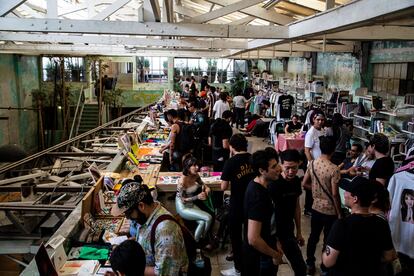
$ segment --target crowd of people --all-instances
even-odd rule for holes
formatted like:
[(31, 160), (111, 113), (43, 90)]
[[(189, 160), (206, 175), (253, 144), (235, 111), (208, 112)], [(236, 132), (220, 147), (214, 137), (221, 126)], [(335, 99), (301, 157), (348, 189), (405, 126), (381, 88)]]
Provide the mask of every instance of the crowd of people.
[[(199, 174), (205, 148), (210, 148), (212, 164), (215, 170), (221, 172), (221, 190), (231, 192), (227, 225), (229, 229), (234, 267), (221, 271), (221, 275), (276, 275), (285, 255), (295, 275), (314, 275), (319, 265), (321, 275), (394, 275), (392, 263), (397, 259), (387, 219), (390, 206), (387, 185), (394, 172), (394, 163), (388, 155), (390, 144), (386, 136), (378, 133), (371, 136), (365, 148), (359, 143), (350, 144), (351, 132), (338, 114), (333, 116), (332, 123), (328, 125), (326, 115), (319, 110), (311, 111), (308, 122), (302, 125), (295, 114), (282, 130), (287, 133), (299, 130), (306, 130), (303, 153), (293, 148), (279, 153), (271, 146), (249, 154), (246, 133), (233, 133), (231, 125), (235, 123), (237, 128), (244, 128), (248, 100), (240, 93), (231, 100), (226, 92), (218, 92), (205, 81), (199, 94), (194, 79), (183, 82), (182, 105), (178, 110), (170, 109), (163, 114), (172, 129), (167, 144), (161, 150), (165, 155), (167, 169), (182, 172), (175, 198), (176, 211), (183, 220), (195, 222), (194, 239), (198, 246), (207, 250), (217, 216), (211, 201), (211, 189), (202, 180)], [(160, 216), (172, 214), (158, 202), (153, 200), (151, 193), (145, 185), (131, 182), (123, 186), (117, 199), (117, 212), (140, 224), (136, 234), (136, 242), (128, 241), (112, 253), (113, 269), (125, 275), (186, 275), (191, 260), (186, 252), (183, 233), (176, 220), (157, 221)], [(301, 219), (302, 214), (310, 217), (310, 233), (309, 237), (303, 237)], [(251, 129), (260, 127), (260, 116), (250, 121)], [(323, 231), (323, 252), (317, 252), (317, 245)], [(305, 190), (305, 203), (303, 211), (299, 200)], [(404, 213), (405, 218), (413, 219), (412, 208)], [(128, 252), (137, 246), (142, 248), (131, 257)], [(268, 102), (264, 99), (262, 106), (267, 117)], [(316, 254), (322, 254), (322, 262), (318, 265)], [(408, 193), (404, 198), (413, 201), (414, 196)], [(306, 245), (306, 256), (302, 255), (301, 247)], [(133, 274), (127, 273), (133, 266), (137, 268)], [(341, 201), (340, 188), (345, 192)], [(191, 132), (195, 140), (187, 139)], [(303, 177), (298, 176), (301, 169), (304, 173)]]

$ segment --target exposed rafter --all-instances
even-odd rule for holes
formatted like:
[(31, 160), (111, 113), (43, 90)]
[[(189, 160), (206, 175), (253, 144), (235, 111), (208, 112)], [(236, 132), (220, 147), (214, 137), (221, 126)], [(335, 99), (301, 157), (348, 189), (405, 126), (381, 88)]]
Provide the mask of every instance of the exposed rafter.
[[(296, 40), (305, 37), (311, 37), (312, 35), (327, 34), (354, 28), (365, 24), (369, 25), (372, 21), (381, 16), (409, 10), (414, 10), (414, 6), (412, 2), (404, 0), (394, 0), (390, 2), (386, 0), (365, 0), (361, 1), (353, 1), (346, 5), (331, 9), (313, 16), (291, 24), (289, 26), (289, 40), (253, 40), (249, 42), (248, 50), (267, 47), (276, 44), (282, 44), (287, 43), (291, 40)], [(331, 19), (335, 17), (335, 21)]]
[(123, 7), (129, 2), (132, 0), (118, 0), (116, 1), (106, 8), (101, 12), (93, 17), (92, 19), (95, 20), (103, 20), (110, 16)]
[(25, 0), (11, 0), (9, 1), (1, 1), (0, 4), (0, 16), (4, 16), (6, 15), (25, 2), (27, 1)]
[(70, 55), (74, 55), (78, 56), (85, 55), (109, 55), (131, 56), (131, 55), (138, 56), (149, 56), (147, 55), (155, 56), (188, 57), (224, 57), (230, 54), (230, 52), (226, 50), (222, 51), (200, 50), (181, 50), (161, 49), (153, 50), (155, 49), (135, 48), (127, 48), (123, 46), (113, 46), (115, 45), (104, 47), (100, 46), (78, 45), (75, 46), (69, 45), (6, 45), (0, 45), (0, 53), (38, 54), (47, 54)]
[(37, 43), (62, 43), (108, 45), (127, 45), (145, 47), (150, 47), (154, 46), (159, 47), (177, 47), (186, 48), (209, 49), (245, 49), (247, 46), (247, 41), (234, 40), (212, 39), (206, 40), (184, 39), (180, 40), (176, 39), (160, 39), (140, 38), (115, 36), (99, 35), (70, 35), (48, 34), (8, 33), (0, 33), (0, 41), (15, 41)]
[[(242, 0), (237, 2), (236, 2), (226, 6), (204, 14), (197, 16), (185, 21), (185, 22), (194, 23), (204, 23), (223, 16), (255, 5), (262, 2), (262, 0)], [(213, 5), (215, 5), (214, 2)]]
[[(239, 12), (252, 16), (280, 25), (284, 25), (294, 21), (294, 19), (285, 15), (279, 14), (272, 10), (267, 10), (263, 8), (257, 6), (253, 6), (242, 10)], [(207, 2), (217, 4), (215, 5), (226, 6), (230, 5), (233, 3), (237, 2), (237, 0), (206, 0)]]

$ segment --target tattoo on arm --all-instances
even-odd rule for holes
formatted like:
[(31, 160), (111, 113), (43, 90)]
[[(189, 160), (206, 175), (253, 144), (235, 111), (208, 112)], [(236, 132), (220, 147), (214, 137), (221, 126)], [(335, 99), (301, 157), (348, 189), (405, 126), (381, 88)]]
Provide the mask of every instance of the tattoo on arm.
[(326, 256), (329, 256), (331, 252), (330, 249), (329, 245), (328, 247), (327, 245), (325, 250)]

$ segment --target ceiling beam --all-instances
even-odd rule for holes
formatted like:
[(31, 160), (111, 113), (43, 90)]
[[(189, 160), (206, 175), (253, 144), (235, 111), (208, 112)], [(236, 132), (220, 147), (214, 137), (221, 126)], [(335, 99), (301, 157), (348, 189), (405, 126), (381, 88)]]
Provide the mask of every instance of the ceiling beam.
[(325, 6), (325, 10), (328, 10), (335, 7), (335, 0), (324, 0), (326, 1)]
[[(279, 25), (285, 25), (294, 21), (295, 20), (291, 17), (277, 13), (273, 9), (269, 10), (256, 6), (252, 6), (245, 9), (240, 10), (242, 13), (262, 19)], [(222, 6), (227, 6), (233, 3), (237, 2), (237, 0), (206, 0), (207, 2)]]
[(244, 53), (228, 56), (229, 58), (242, 59), (271, 59), (281, 57), (304, 57), (304, 52), (291, 52), (275, 51), (271, 51), (253, 50), (255, 51), (251, 51)]
[(163, 47), (178, 47), (187, 48), (210, 49), (245, 49), (247, 46), (247, 40), (243, 41), (238, 40), (222, 39), (197, 40), (193, 39), (177, 40), (179, 39), (156, 39), (132, 37), (126, 37), (99, 35), (100, 36), (64, 34), (66, 35), (50, 34), (39, 34), (17, 33), (0, 33), (0, 41), (14, 41), (40, 43), (62, 43), (106, 45), (125, 45), (145, 47), (150, 47), (154, 46)]
[(376, 25), (374, 26), (363, 27), (345, 31), (335, 33), (327, 34), (325, 39), (344, 40), (414, 40), (414, 27), (392, 26)]
[(144, 23), (129, 21), (107, 21), (85, 20), (42, 19), (0, 18), (0, 31), (33, 32), (74, 33), (135, 35), (156, 36), (176, 36), (230, 38), (288, 38), (288, 27), (282, 26), (253, 26), (249, 25), (245, 26), (204, 24), (172, 23), (168, 23), (148, 22)]
[(352, 44), (350, 45), (336, 45), (326, 44), (325, 49), (324, 49), (323, 45), (319, 44), (310, 44), (294, 43), (290, 44), (292, 45), (288, 44), (277, 45), (267, 48), (263, 48), (259, 50), (262, 51), (274, 51), (272, 50), (281, 51), (291, 51), (289, 50), (295, 51), (306, 52), (304, 51), (315, 52), (324, 52), (322, 51), (331, 52), (353, 52), (354, 48)]
[(302, 21), (292, 23), (289, 27), (289, 35), (291, 39), (309, 36), (314, 34), (323, 33), (328, 33), (343, 28), (350, 28), (358, 24), (365, 24), (369, 21), (379, 17), (385, 15), (401, 11), (410, 8), (414, 8), (413, 1), (401, 0), (395, 0), (391, 1), (385, 0), (365, 0), (363, 1), (354, 1), (349, 3), (349, 4), (320, 13), (312, 17), (303, 19)]
[(255, 17), (251, 16), (246, 16), (246, 17), (233, 21), (230, 23), (228, 24), (231, 25), (244, 25), (249, 23), (255, 19)]
[(160, 22), (161, 18), (161, 12), (158, 0), (144, 0), (144, 22)]
[(107, 7), (102, 11), (94, 16), (92, 19), (93, 20), (103, 20), (110, 16), (126, 5), (127, 3), (131, 1), (132, 0), (117, 0)]
[(146, 56), (150, 55), (152, 56), (175, 57), (197, 57), (195, 58), (205, 57), (218, 58), (227, 56), (231, 53), (227, 50), (219, 51), (204, 50), (206, 51), (198, 50), (182, 50), (160, 49), (155, 50), (151, 49), (127, 48), (123, 46), (110, 46), (104, 47), (100, 46), (80, 45), (72, 46), (74, 45), (9, 45), (4, 44), (0, 46), (0, 53), (10, 53), (34, 55), (40, 54), (55, 55), (75, 55), (79, 56), (94, 55), (121, 56)]
[(57, 0), (47, 0), (47, 18), (57, 18), (58, 14), (58, 11)]
[[(379, 17), (414, 8), (412, 2), (404, 0), (394, 0), (391, 2), (387, 0), (365, 0), (363, 1), (354, 1), (342, 6), (337, 7), (293, 23), (289, 25), (289, 39), (292, 40), (323, 34), (327, 34), (354, 28), (359, 25), (368, 24), (373, 20)], [(289, 41), (285, 40), (271, 39), (269, 40), (255, 40), (249, 41), (248, 50), (266, 47), (278, 44), (288, 43)], [(331, 19), (335, 17), (335, 21)]]
[(1, 17), (5, 16), (19, 6), (25, 2), (27, 1), (25, 0), (14, 0), (4, 1), (4, 0), (0, 2), (0, 15)]
[[(184, 16), (189, 17), (195, 17), (201, 14), (197, 11), (194, 10), (187, 7), (181, 6), (177, 6), (176, 4), (174, 12), (180, 15), (184, 18)], [(227, 24), (227, 21), (220, 19), (222, 18), (217, 18), (217, 20), (221, 22), (223, 24)], [(183, 22), (182, 20), (181, 22)]]
[[(204, 23), (212, 20), (232, 13), (241, 10), (255, 5), (262, 2), (262, 0), (242, 0), (212, 11), (208, 12), (204, 14), (194, 17), (188, 20), (183, 21), (185, 22), (192, 23)], [(214, 2), (213, 5), (215, 5)]]

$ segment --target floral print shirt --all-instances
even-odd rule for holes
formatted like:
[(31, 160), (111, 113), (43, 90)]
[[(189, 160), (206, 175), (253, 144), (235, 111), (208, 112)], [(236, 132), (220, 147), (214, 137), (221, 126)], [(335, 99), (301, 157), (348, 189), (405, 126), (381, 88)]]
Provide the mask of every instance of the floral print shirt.
[(165, 220), (158, 224), (155, 234), (155, 255), (153, 254), (150, 241), (152, 225), (159, 216), (166, 214), (172, 215), (158, 202), (158, 205), (148, 219), (146, 223), (140, 226), (136, 236), (137, 240), (144, 250), (146, 257), (146, 266), (154, 266), (155, 275), (160, 276), (173, 276), (178, 275), (182, 272), (186, 272), (188, 267), (188, 259), (181, 229), (178, 224), (173, 221)]

